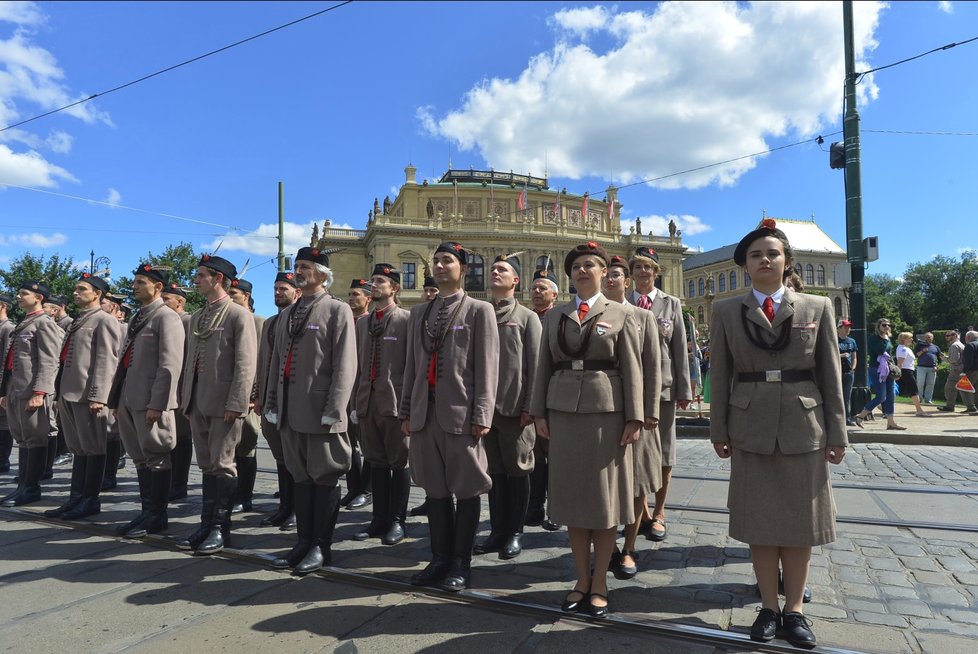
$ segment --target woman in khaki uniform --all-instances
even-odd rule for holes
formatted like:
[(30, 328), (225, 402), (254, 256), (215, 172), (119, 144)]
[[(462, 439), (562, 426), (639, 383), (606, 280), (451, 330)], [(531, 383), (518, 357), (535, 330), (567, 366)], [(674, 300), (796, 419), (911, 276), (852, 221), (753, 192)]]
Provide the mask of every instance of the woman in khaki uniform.
[[(835, 322), (831, 299), (799, 293), (784, 287), (794, 259), (787, 238), (770, 218), (740, 241), (733, 258), (751, 277), (753, 289), (744, 295), (715, 303), (711, 331), (711, 439), (720, 458), (732, 457), (728, 501), (731, 537), (749, 544), (763, 606), (751, 629), (751, 640), (766, 642), (781, 628), (789, 644), (810, 649), (817, 641), (801, 611), (812, 547), (835, 540), (835, 511), (827, 463), (838, 464), (844, 457), (847, 438)], [(778, 564), (783, 568), (785, 603), (782, 613), (778, 597)]]
[[(565, 272), (571, 277), (579, 295), (574, 300), (548, 313), (544, 320), (538, 368), (531, 394), (530, 408), (539, 437), (550, 438), (550, 515), (555, 522), (567, 525), (578, 581), (561, 606), (564, 611), (584, 610), (594, 617), (604, 617), (608, 611), (606, 578), (618, 525), (634, 521), (631, 444), (639, 438), (644, 416), (640, 337), (636, 319), (622, 305), (608, 301), (600, 292), (602, 279), (607, 275), (609, 260), (607, 252), (593, 241), (571, 249), (564, 261)], [(591, 544), (595, 547), (592, 572)]]

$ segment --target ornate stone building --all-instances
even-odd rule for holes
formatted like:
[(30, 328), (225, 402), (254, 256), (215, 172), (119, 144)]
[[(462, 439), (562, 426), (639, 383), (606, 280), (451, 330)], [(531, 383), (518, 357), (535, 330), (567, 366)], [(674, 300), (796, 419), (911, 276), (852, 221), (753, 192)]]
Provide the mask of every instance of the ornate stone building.
[(376, 262), (391, 262), (402, 272), (402, 301), (406, 306), (420, 302), (422, 282), (436, 246), (446, 240), (460, 241), (471, 254), (465, 288), (474, 297), (487, 298), (489, 268), (496, 255), (517, 252), (522, 272), (518, 299), (529, 304), (529, 288), (533, 272), (547, 265), (553, 272), (561, 292), (558, 303), (570, 297), (570, 283), (562, 268), (565, 254), (582, 241), (597, 241), (611, 253), (628, 257), (640, 244), (649, 245), (660, 254), (663, 290), (678, 297), (682, 294), (684, 248), (679, 230), (664, 236), (641, 235), (640, 230), (621, 235), (617, 189), (610, 186), (601, 200), (549, 188), (548, 179), (495, 171), (449, 170), (436, 182), (416, 182), (416, 167), (405, 167), (405, 181), (394, 199), (375, 200), (364, 231), (314, 226), (310, 245), (322, 248), (344, 248), (330, 257), (337, 293), (344, 293), (352, 278), (368, 275)]
[[(832, 298), (837, 318), (849, 315), (848, 298), (841, 284), (842, 278), (837, 279), (837, 265), (848, 266), (845, 250), (833, 241), (814, 221), (798, 221), (776, 218), (777, 225), (786, 235), (795, 255), (794, 267), (804, 283), (805, 291), (827, 295)], [(697, 328), (701, 336), (708, 336), (713, 300), (745, 292), (750, 285), (750, 280), (745, 271), (734, 264), (733, 257), (736, 243), (690, 256), (683, 261), (684, 284), (680, 296), (686, 309), (691, 310), (696, 318)]]

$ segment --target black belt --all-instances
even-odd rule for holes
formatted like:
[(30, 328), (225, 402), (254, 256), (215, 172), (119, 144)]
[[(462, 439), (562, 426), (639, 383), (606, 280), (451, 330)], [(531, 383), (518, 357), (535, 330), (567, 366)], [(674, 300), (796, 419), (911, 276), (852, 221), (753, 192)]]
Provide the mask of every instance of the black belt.
[(804, 370), (770, 370), (755, 372), (742, 372), (738, 374), (738, 381), (743, 382), (789, 382), (814, 381), (814, 372), (810, 369)]
[(556, 370), (571, 370), (580, 371), (585, 370), (589, 371), (608, 370), (618, 370), (617, 362), (613, 361), (591, 360), (572, 360), (556, 362), (554, 366)]

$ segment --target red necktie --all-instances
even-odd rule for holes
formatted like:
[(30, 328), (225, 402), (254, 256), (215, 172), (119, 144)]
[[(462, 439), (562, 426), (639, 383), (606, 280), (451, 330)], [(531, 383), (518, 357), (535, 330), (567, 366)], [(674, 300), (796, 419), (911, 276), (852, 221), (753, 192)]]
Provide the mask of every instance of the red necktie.
[(767, 318), (773, 325), (775, 314), (773, 299), (770, 297), (766, 297), (763, 303), (762, 308), (764, 314)]
[(578, 310), (579, 322), (583, 323), (589, 311), (589, 307), (587, 303), (581, 303)]
[(642, 309), (648, 310), (652, 310), (652, 303), (647, 295), (639, 295), (637, 306)]

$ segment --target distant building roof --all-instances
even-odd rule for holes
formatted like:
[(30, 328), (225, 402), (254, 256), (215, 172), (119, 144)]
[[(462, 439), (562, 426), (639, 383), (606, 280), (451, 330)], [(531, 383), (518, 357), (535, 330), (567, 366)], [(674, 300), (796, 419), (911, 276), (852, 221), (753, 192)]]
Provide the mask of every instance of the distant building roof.
[[(841, 247), (813, 221), (801, 221), (776, 218), (778, 228), (784, 232), (796, 253), (825, 253), (845, 255), (846, 251)], [(719, 248), (690, 256), (683, 261), (683, 270), (687, 271), (727, 260), (732, 260), (736, 244), (730, 244)]]

